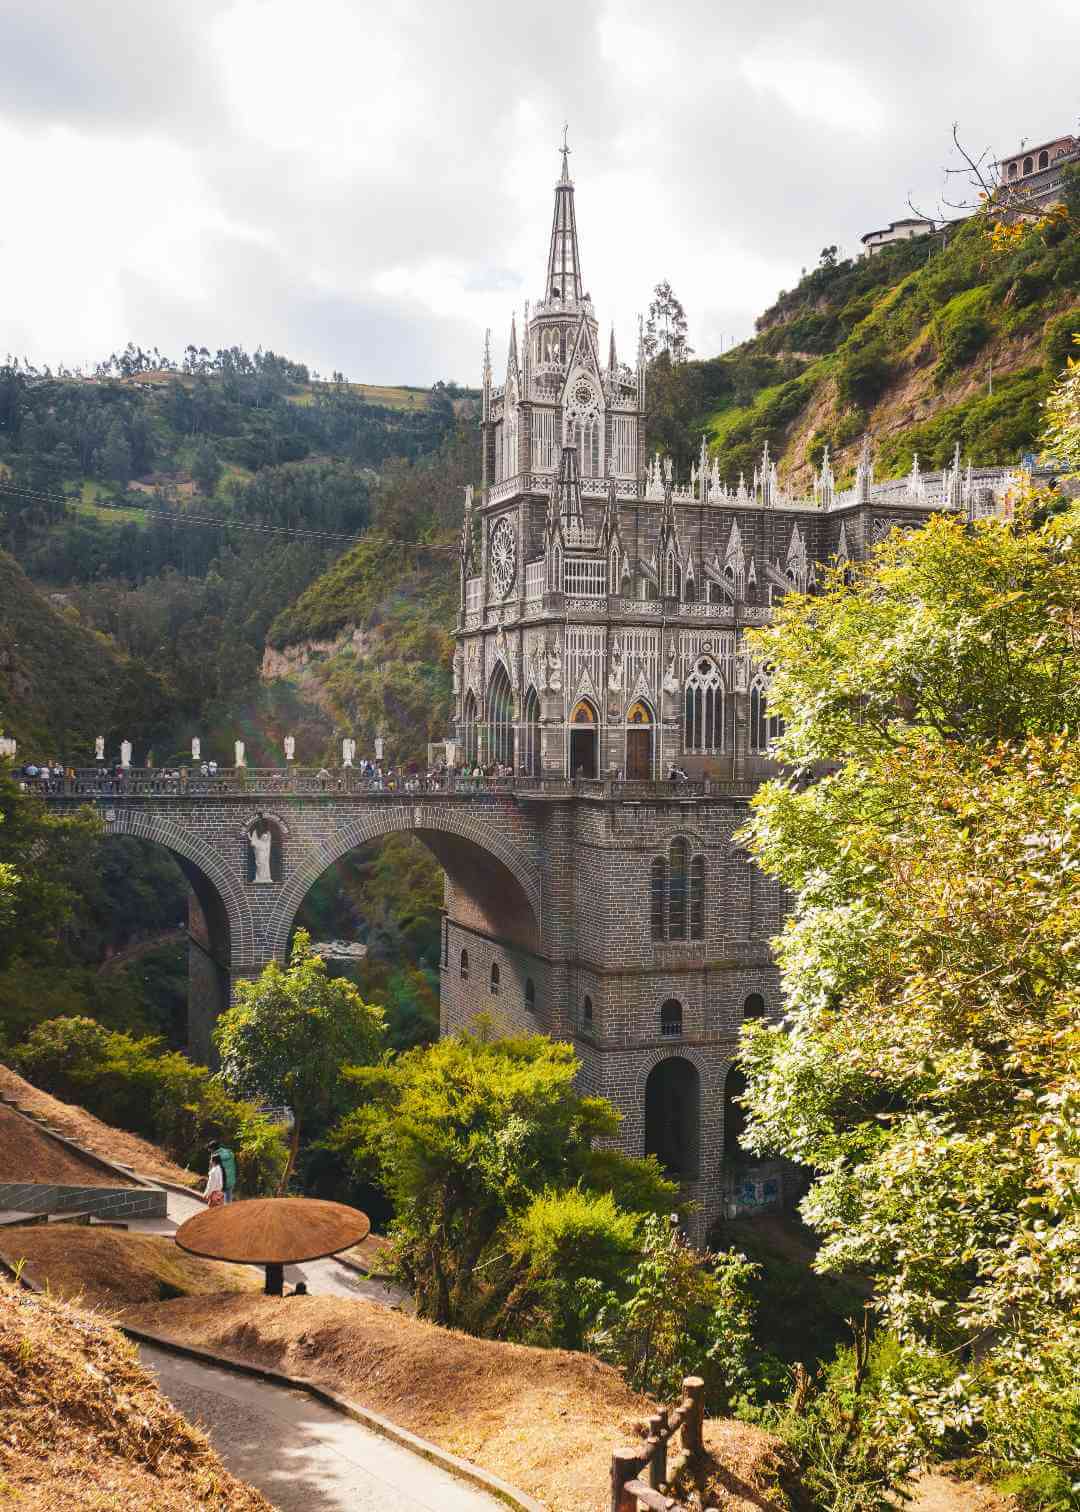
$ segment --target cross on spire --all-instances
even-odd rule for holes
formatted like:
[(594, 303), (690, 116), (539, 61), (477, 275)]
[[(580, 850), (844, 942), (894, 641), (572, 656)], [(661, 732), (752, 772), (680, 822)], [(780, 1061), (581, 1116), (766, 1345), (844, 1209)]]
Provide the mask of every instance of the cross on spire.
[(567, 139), (568, 131), (568, 123), (564, 123), (564, 138), (562, 146), (560, 150), (562, 155), (562, 174), (560, 182), (565, 183), (569, 183), (570, 179), (568, 167), (568, 157), (571, 151), (568, 145)]

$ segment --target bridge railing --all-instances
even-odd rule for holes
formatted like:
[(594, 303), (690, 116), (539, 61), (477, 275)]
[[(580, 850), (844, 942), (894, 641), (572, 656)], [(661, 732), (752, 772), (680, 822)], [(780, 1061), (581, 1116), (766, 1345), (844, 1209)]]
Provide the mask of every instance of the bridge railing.
[(690, 800), (713, 796), (751, 796), (757, 784), (751, 780), (620, 780), (611, 778), (519, 777), (476, 777), (457, 772), (402, 774), (373, 779), (356, 768), (220, 768), (212, 775), (186, 769), (171, 771), (130, 767), (118, 771), (86, 767), (47, 779), (16, 776), (23, 786), (48, 798), (102, 799), (242, 796), (256, 798), (319, 796), (410, 797), (500, 795), (528, 798), (590, 798), (604, 801), (641, 802), (664, 799)]

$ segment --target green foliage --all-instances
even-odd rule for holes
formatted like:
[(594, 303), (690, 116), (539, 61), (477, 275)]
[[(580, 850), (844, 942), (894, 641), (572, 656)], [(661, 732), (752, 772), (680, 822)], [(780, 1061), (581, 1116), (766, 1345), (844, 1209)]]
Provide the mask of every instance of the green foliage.
[(63, 1099), (81, 1105), (97, 1117), (162, 1145), (177, 1162), (197, 1167), (205, 1162), (208, 1141), (222, 1137), (237, 1151), (240, 1185), (249, 1196), (272, 1189), (282, 1176), (287, 1158), (281, 1131), (250, 1104), (230, 1098), (208, 1069), (194, 1064), (177, 1052), (164, 1050), (158, 1038), (136, 1039), (125, 1033), (113, 1031), (86, 1017), (61, 1017), (36, 1025), (14, 1056), (18, 1067), (34, 1084)]
[(992, 328), (987, 317), (987, 291), (981, 286), (957, 296), (935, 316), (933, 323), (934, 336), (939, 355), (938, 376), (943, 380), (967, 364), (990, 339)]
[(1056, 380), (1065, 370), (1068, 360), (1075, 352), (1077, 340), (1080, 335), (1080, 309), (1074, 309), (1048, 321), (1044, 328), (1042, 344), (1046, 367), (1051, 377)]
[(839, 1350), (834, 1360), (813, 1378), (797, 1368), (795, 1390), (784, 1408), (767, 1409), (760, 1418), (796, 1450), (800, 1463), (800, 1483), (815, 1507), (827, 1507), (832, 1512), (893, 1512), (915, 1468), (971, 1421), (962, 1393), (955, 1390), (959, 1367), (925, 1350), (900, 1345), (895, 1335), (879, 1334), (875, 1339), (860, 1325), (854, 1346)]
[(837, 392), (841, 403), (869, 410), (881, 396), (894, 374), (883, 341), (874, 341), (845, 351), (843, 358), (836, 370)]
[(438, 1322), (489, 1334), (568, 1339), (581, 1329), (576, 1299), (550, 1268), (566, 1253), (570, 1233), (593, 1236), (576, 1261), (578, 1273), (599, 1283), (631, 1232), (624, 1217), (592, 1199), (608, 1193), (623, 1213), (661, 1210), (674, 1202), (677, 1189), (662, 1177), (655, 1160), (616, 1162), (594, 1157), (593, 1141), (614, 1135), (619, 1117), (605, 1100), (581, 1095), (574, 1086), (578, 1065), (572, 1046), (539, 1036), (491, 1039), (483, 1033), (442, 1040), (428, 1048), (409, 1051), (388, 1064), (351, 1071), (360, 1105), (340, 1122), (329, 1141), (360, 1176), (375, 1176), (395, 1206), (393, 1229), (399, 1272), (412, 1289), (421, 1314)]
[(1070, 358), (1065, 372), (1047, 399), (1044, 443), (1049, 454), (1056, 458), (1072, 474), (1080, 473), (1080, 356), (1075, 360)]
[(66, 816), (51, 815), (40, 801), (24, 793), (6, 773), (0, 770), (0, 862), (18, 876), (18, 886), (9, 891), (6, 910), (0, 917), (0, 968), (17, 958), (50, 962), (54, 948), (76, 920), (85, 879), (96, 855), (101, 822), (88, 810)]
[(342, 1071), (345, 1065), (373, 1060), (380, 1051), (384, 1028), (383, 1009), (365, 1002), (348, 980), (329, 977), (324, 961), (312, 952), (306, 931), (297, 930), (287, 969), (272, 961), (256, 980), (237, 983), (233, 1004), (221, 1014), (212, 1036), (221, 1058), (221, 1080), (239, 1095), (288, 1105), (295, 1116), (288, 1177), (303, 1127), (323, 1125), (342, 1111), (346, 1099)]
[(706, 1383), (706, 1403), (712, 1412), (728, 1411), (751, 1384), (748, 1360), (751, 1344), (752, 1307), (748, 1289), (755, 1270), (743, 1256), (729, 1252), (712, 1255), (700, 1253), (685, 1243), (674, 1224), (664, 1217), (653, 1215), (643, 1221), (638, 1262), (624, 1278), (618, 1291), (610, 1293), (601, 1304), (589, 1341), (592, 1347), (622, 1368), (631, 1386), (664, 1402), (679, 1399), (682, 1380), (689, 1374), (702, 1374)]
[(787, 721), (780, 754), (804, 770), (832, 761), (836, 770), (808, 786), (768, 783), (755, 798), (749, 839), (761, 864), (795, 894), (796, 906), (776, 946), (789, 1013), (784, 1030), (756, 1025), (744, 1032), (749, 1146), (799, 1160), (817, 1173), (802, 1214), (823, 1238), (819, 1267), (873, 1276), (876, 1306), (892, 1329), (928, 1361), (965, 1360), (963, 1373), (925, 1389), (921, 1410), (949, 1420), (957, 1402), (980, 1428), (990, 1460), (1068, 1464), (1075, 1421), (1075, 1359), (1080, 1349), (1074, 1282), (1080, 1268), (1078, 1111), (1080, 1107), (1080, 756), (1072, 733), (1080, 716), (1080, 664), (1076, 655), (1080, 567), (1067, 526), (1031, 528), (1024, 510), (1018, 523), (986, 522), (970, 530), (940, 519), (910, 537), (890, 537), (848, 587), (834, 580), (819, 598), (787, 599), (773, 628), (754, 637), (757, 651), (773, 665), (772, 705)]

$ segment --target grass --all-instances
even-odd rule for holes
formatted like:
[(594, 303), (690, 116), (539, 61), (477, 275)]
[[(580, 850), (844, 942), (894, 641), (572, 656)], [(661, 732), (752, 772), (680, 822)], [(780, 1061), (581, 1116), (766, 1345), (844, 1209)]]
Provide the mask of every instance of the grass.
[(206, 1297), (229, 1292), (260, 1291), (264, 1278), (257, 1268), (203, 1260), (179, 1250), (172, 1238), (110, 1229), (51, 1223), (44, 1226), (0, 1231), (0, 1254), (13, 1266), (24, 1260), (33, 1279), (64, 1300), (107, 1309), (185, 1297)]
[(55, 1298), (35, 1296), (3, 1282), (0, 1286), (0, 1497), (26, 1512), (55, 1512), (59, 1509), (118, 1512), (271, 1512), (264, 1497), (229, 1474), (205, 1438), (162, 1396), (152, 1375), (140, 1365), (134, 1347), (102, 1319)]

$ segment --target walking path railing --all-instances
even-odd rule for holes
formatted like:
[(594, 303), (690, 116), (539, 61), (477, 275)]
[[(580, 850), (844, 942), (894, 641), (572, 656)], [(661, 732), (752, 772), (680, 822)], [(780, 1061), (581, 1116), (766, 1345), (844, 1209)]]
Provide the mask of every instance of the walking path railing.
[(306, 769), (221, 768), (206, 776), (191, 770), (166, 771), (132, 767), (121, 770), (75, 769), (73, 775), (44, 779), (15, 775), (24, 787), (45, 797), (99, 799), (242, 796), (251, 797), (359, 796), (364, 797), (448, 797), (500, 795), (540, 798), (580, 797), (611, 801), (636, 802), (663, 799), (690, 800), (715, 796), (751, 797), (758, 783), (745, 779), (625, 781), (612, 778), (514, 777), (472, 777), (460, 773), (408, 774), (370, 778), (354, 768)]
[(613, 1453), (611, 1465), (611, 1512), (636, 1512), (643, 1507), (652, 1512), (690, 1512), (679, 1501), (660, 1490), (669, 1480), (668, 1454), (670, 1442), (676, 1433), (681, 1433), (682, 1448), (687, 1459), (700, 1456), (703, 1450), (704, 1397), (705, 1384), (702, 1378), (691, 1376), (683, 1379), (683, 1397), (676, 1406), (663, 1409), (648, 1419), (648, 1436), (643, 1445), (621, 1448)]

